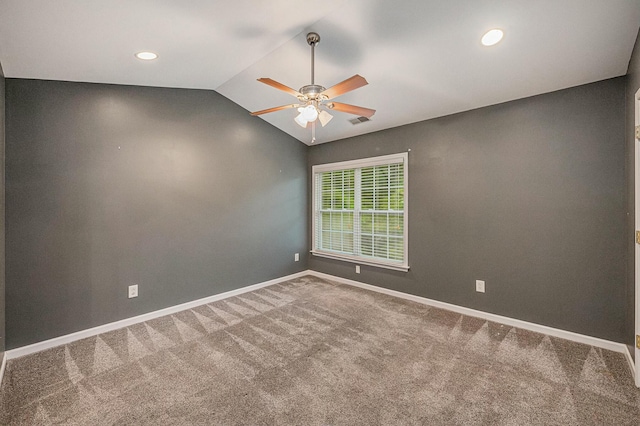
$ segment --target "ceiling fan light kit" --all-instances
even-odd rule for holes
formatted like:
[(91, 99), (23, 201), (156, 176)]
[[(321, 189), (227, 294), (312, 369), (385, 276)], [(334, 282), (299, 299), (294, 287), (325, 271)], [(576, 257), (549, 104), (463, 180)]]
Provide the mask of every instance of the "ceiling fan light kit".
[(297, 124), (306, 129), (311, 122), (312, 138), (311, 142), (315, 142), (315, 125), (318, 120), (323, 127), (334, 117), (327, 110), (332, 110), (362, 116), (369, 118), (375, 114), (375, 110), (358, 106), (327, 101), (368, 84), (364, 78), (357, 74), (327, 89), (320, 85), (315, 85), (315, 46), (320, 42), (320, 36), (314, 32), (309, 32), (306, 37), (307, 42), (311, 48), (311, 84), (303, 86), (297, 91), (287, 86), (269, 78), (260, 78), (258, 81), (290, 94), (298, 98), (299, 103), (280, 106), (250, 113), (255, 116), (286, 109), (297, 108), (299, 113), (294, 119)]

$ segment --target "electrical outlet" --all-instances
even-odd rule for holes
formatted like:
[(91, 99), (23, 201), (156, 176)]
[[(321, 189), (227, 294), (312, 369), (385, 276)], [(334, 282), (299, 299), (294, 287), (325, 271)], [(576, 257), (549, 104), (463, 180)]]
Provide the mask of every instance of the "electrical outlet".
[(360, 274), (360, 265), (356, 265), (355, 268), (356, 273), (359, 274)]
[(138, 286), (137, 284), (135, 285), (130, 285), (128, 288), (128, 298), (133, 298), (138, 297)]
[(294, 261), (297, 261), (295, 262), (299, 261), (299, 253), (295, 253), (294, 256)]
[(478, 292), (485, 293), (485, 281), (481, 280), (476, 280), (476, 291)]

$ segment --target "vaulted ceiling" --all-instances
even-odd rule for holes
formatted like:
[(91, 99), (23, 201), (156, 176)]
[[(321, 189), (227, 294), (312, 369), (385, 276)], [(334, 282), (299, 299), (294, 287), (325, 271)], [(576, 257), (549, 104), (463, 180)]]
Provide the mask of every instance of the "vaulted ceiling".
[[(316, 129), (317, 144), (609, 78), (625, 74), (640, 24), (640, 1), (636, 0), (418, 0), (394, 2), (386, 0), (325, 0), (316, 2), (296, 0), (193, 0), (186, 2), (163, 0), (0, 0), (0, 60), (6, 77), (42, 79), (215, 90), (251, 112), (297, 101), (291, 96), (255, 80), (266, 76), (296, 89), (310, 83), (310, 50), (305, 37), (308, 31), (318, 32), (322, 38), (316, 49), (315, 83), (329, 87), (357, 73), (365, 77), (370, 84), (341, 96), (338, 101), (377, 109), (370, 122), (353, 125), (349, 120), (356, 116), (338, 112), (326, 127)], [(251, 118), (265, 120), (308, 145), (311, 140), (311, 131), (298, 126), (293, 119), (298, 112), (292, 109)], [(482, 34), (492, 28), (504, 29), (504, 39), (496, 46), (486, 47), (479, 42)], [(133, 57), (135, 52), (150, 50), (160, 55), (155, 61), (144, 62)]]

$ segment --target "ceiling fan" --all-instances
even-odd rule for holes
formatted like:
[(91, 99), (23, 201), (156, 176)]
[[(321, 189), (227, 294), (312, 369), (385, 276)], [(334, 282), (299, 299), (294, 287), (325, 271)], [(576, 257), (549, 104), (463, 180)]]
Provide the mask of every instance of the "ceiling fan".
[(320, 42), (320, 36), (314, 32), (309, 32), (306, 37), (307, 42), (311, 47), (311, 84), (303, 86), (297, 91), (270, 78), (260, 78), (258, 81), (290, 94), (298, 98), (299, 103), (275, 107), (250, 113), (254, 116), (296, 107), (299, 113), (295, 118), (296, 123), (305, 129), (311, 122), (312, 132), (312, 143), (315, 142), (315, 125), (318, 120), (323, 127), (334, 117), (326, 110), (333, 110), (363, 116), (369, 118), (375, 114), (376, 110), (332, 101), (334, 98), (368, 84), (365, 78), (357, 74), (327, 89), (320, 85), (316, 85), (314, 79), (314, 60), (315, 46)]

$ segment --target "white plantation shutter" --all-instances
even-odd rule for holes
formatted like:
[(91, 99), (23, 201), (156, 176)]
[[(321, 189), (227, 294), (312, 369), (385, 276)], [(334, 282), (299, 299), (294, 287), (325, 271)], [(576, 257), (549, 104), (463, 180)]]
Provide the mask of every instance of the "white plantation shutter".
[(353, 261), (359, 263), (385, 267), (408, 271), (407, 245), (407, 153), (314, 166), (313, 171), (314, 180), (313, 195), (314, 204), (313, 223), (314, 228), (312, 253), (316, 255)]

